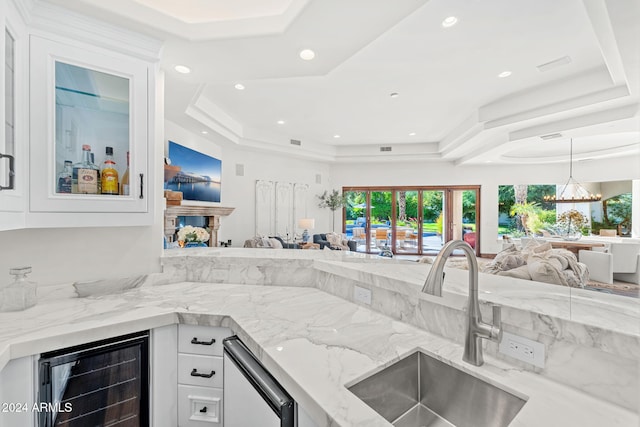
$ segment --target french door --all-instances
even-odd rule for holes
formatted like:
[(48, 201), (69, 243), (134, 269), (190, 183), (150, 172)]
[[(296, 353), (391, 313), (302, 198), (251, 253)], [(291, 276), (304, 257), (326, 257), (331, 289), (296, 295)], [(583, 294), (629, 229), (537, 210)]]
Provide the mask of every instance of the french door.
[(480, 186), (436, 186), (432, 187), (344, 187), (343, 192), (347, 198), (347, 204), (343, 210), (343, 230), (349, 238), (356, 240), (358, 252), (379, 253), (389, 250), (398, 255), (433, 255), (439, 252), (443, 245), (450, 240), (465, 240), (480, 255), (479, 240), (479, 214), (480, 210), (479, 197)]

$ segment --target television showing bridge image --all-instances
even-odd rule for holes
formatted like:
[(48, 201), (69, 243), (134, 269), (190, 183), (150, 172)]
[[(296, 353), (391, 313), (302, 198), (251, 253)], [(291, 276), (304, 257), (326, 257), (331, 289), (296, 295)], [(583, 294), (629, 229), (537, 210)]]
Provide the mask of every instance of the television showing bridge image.
[(165, 172), (165, 179), (164, 188), (168, 190), (179, 191), (183, 193), (183, 200), (203, 201), (212, 202), (220, 202), (221, 182), (221, 160), (214, 158), (171, 141), (169, 141), (169, 157), (171, 161), (171, 173)]

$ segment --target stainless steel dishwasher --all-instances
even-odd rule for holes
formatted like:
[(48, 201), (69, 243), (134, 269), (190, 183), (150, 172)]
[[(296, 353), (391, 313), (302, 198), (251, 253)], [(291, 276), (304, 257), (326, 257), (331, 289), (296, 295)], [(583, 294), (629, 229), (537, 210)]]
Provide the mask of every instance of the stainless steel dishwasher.
[(251, 426), (272, 427), (295, 427), (295, 402), (290, 396), (264, 367), (236, 335), (223, 340), (224, 355), (224, 395), (223, 402), (225, 427), (247, 427)]

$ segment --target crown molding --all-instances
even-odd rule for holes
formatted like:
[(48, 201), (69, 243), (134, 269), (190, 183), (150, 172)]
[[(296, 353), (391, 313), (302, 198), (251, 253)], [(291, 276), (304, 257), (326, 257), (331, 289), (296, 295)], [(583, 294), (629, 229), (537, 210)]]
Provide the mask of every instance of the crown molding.
[[(44, 32), (43, 36), (51, 38), (65, 37), (75, 44), (80, 42), (104, 48), (151, 62), (158, 62), (161, 57), (163, 42), (155, 38), (111, 25), (99, 20), (79, 14), (59, 6), (40, 0), (28, 0), (32, 5), (29, 9), (29, 16), (27, 22), (33, 33)], [(27, 11), (28, 6), (24, 6), (23, 12)]]
[(627, 119), (636, 116), (640, 107), (636, 102), (625, 106), (614, 108), (583, 115), (571, 117), (565, 119), (520, 129), (509, 133), (509, 140), (511, 142), (537, 136), (591, 126), (604, 123)]

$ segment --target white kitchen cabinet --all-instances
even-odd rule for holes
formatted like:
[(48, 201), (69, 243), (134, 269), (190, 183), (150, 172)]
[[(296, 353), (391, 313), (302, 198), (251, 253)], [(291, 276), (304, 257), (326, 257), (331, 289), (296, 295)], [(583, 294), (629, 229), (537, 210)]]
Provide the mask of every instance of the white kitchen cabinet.
[(6, 366), (0, 372), (0, 426), (10, 426), (33, 427), (36, 425), (36, 420), (38, 412), (38, 406), (36, 405), (36, 393), (34, 388), (37, 383), (37, 379), (35, 373), (35, 361), (34, 357), (28, 356), (17, 359), (10, 360)]
[(188, 325), (178, 325), (178, 382), (178, 427), (223, 427), (223, 350), (222, 339), (232, 335), (232, 331), (226, 328)]
[[(152, 180), (148, 172), (151, 124), (154, 112), (150, 102), (154, 79), (154, 67), (146, 61), (97, 47), (31, 35), (30, 40), (30, 176), (28, 226), (147, 225), (153, 222), (150, 184)], [(125, 173), (129, 156), (129, 184), (127, 194), (116, 184), (114, 194), (103, 194), (108, 183), (100, 178), (100, 173), (84, 166), (76, 168), (85, 154), (93, 156), (93, 164), (99, 167), (106, 159), (105, 150), (112, 150), (120, 181)], [(66, 160), (73, 164), (73, 186), (61, 186), (58, 179)]]
[(4, 122), (4, 130), (0, 132), (0, 231), (21, 228), (25, 227), (25, 216), (26, 196), (28, 188), (27, 169), (28, 140), (27, 113), (28, 39), (26, 26), (20, 15), (16, 10), (12, 2), (0, 2), (0, 23), (2, 27), (0, 31), (0, 57), (4, 62), (4, 66), (0, 68), (0, 95), (5, 100), (0, 105), (0, 116)]
[(223, 351), (222, 340), (233, 334), (228, 328), (187, 325), (171, 325), (153, 329), (151, 333), (151, 418), (153, 427), (223, 427), (223, 380), (222, 357)]
[[(0, 57), (6, 61), (0, 72), (0, 92), (6, 102), (0, 104), (0, 116), (5, 122), (4, 132), (0, 132), (0, 231), (23, 228), (60, 227), (126, 226), (152, 225), (154, 220), (154, 162), (156, 139), (161, 132), (162, 110), (157, 101), (161, 94), (159, 64), (161, 41), (76, 14), (70, 14), (63, 8), (42, 2), (26, 8), (21, 0), (0, 0), (0, 23), (4, 27), (0, 34)], [(83, 157), (83, 145), (90, 145), (97, 167), (105, 160), (107, 147), (112, 147), (118, 178), (118, 191), (89, 191), (84, 188), (70, 193), (58, 185), (66, 160), (76, 165)], [(120, 186), (128, 164), (129, 184)]]
[(177, 423), (177, 357), (178, 325), (175, 324), (152, 329), (150, 333), (150, 367), (151, 371), (150, 398), (150, 409), (151, 425), (155, 427), (175, 427)]

